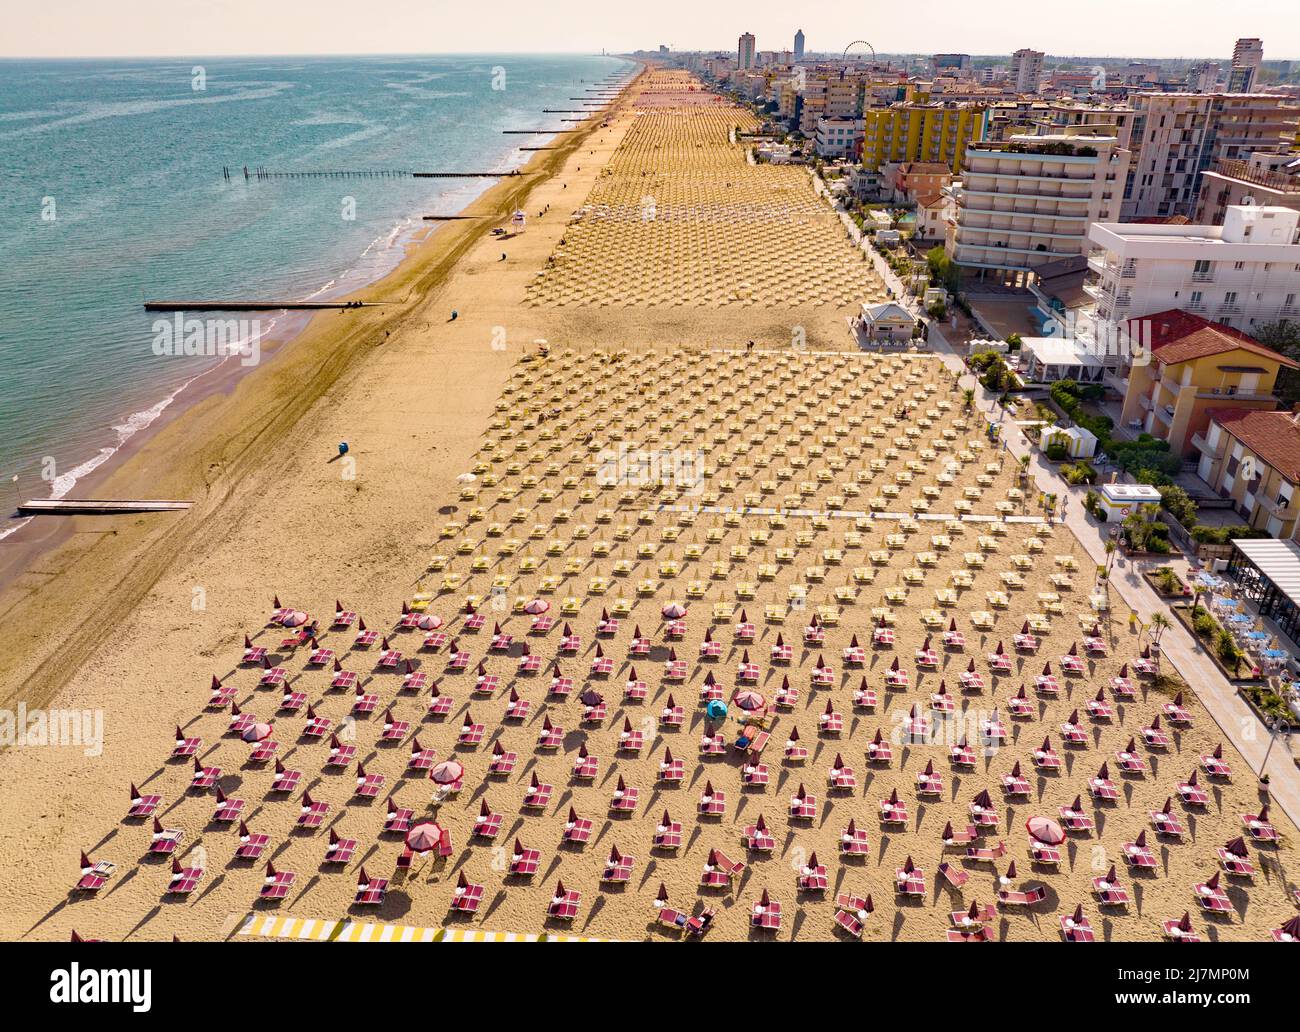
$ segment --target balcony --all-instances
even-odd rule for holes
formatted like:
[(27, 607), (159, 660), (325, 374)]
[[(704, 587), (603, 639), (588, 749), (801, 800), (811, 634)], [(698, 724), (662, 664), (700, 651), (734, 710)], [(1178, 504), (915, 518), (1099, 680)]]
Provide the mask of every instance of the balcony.
[(1300, 503), (1294, 500), (1282, 501), (1278, 499), (1264, 498), (1257, 498), (1256, 503), (1258, 507), (1273, 517), (1283, 521), (1290, 521), (1300, 515)]
[(1227, 436), (1221, 432), (1217, 447), (1210, 447), (1204, 435), (1198, 431), (1191, 436), (1191, 445), (1202, 453), (1216, 460), (1221, 457), (1226, 449)]
[(1214, 282), (1214, 274), (1211, 269), (1210, 271), (1194, 271), (1191, 276), (1191, 281), (1195, 283), (1201, 283), (1206, 284)]
[(1243, 305), (1236, 303), (1224, 303), (1217, 306), (1216, 312), (1220, 316), (1242, 315), (1244, 311)]

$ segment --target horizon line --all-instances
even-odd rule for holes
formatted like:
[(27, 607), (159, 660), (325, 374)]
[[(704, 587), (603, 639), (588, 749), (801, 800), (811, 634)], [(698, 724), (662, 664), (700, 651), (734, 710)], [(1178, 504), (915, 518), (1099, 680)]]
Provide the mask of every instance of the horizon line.
[[(638, 53), (651, 57), (660, 56), (657, 50), (596, 52), (587, 50), (548, 50), (540, 51), (503, 49), (499, 50), (429, 51), (380, 51), (366, 52), (346, 51), (190, 53), (143, 54), (135, 53), (70, 54), (0, 54), (0, 61), (152, 60), (235, 59), (260, 58), (331, 58), (346, 57), (369, 58), (400, 57), (466, 57), (496, 55), (527, 56), (584, 56), (635, 59)], [(1196, 55), (1152, 57), (1139, 54), (1056, 54), (1045, 52), (1045, 58), (1071, 60), (1091, 59), (1168, 62), (1183, 61), (1231, 61), (1231, 56)], [(915, 52), (882, 52), (880, 57), (928, 58), (951, 51)], [(670, 50), (669, 55), (729, 53), (732, 47)], [(831, 61), (844, 57), (833, 51), (812, 51), (804, 57)], [(1012, 52), (970, 53), (971, 58), (1010, 57)], [(1263, 64), (1300, 61), (1300, 57), (1277, 57), (1266, 59)]]

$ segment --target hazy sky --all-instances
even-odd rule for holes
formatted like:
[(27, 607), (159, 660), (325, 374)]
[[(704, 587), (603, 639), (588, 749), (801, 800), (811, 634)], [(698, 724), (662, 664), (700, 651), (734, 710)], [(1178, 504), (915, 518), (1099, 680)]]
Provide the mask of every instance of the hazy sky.
[[(624, 0), (489, 0), (479, 3), (420, 0), (44, 0), (38, 3), (7, 4), (0, 33), (0, 56), (205, 56), (229, 54), (267, 54), (624, 51), (667, 43), (677, 49), (732, 49), (741, 31), (754, 32), (759, 50), (790, 48), (795, 28), (803, 28), (811, 50), (838, 51), (855, 39), (865, 39), (881, 52), (932, 52), (1007, 53), (1024, 45), (1058, 54), (1170, 57), (1228, 57), (1236, 36), (1258, 36), (1264, 39), (1266, 58), (1300, 58), (1300, 24), (1295, 0), (1246, 0), (1239, 8), (1219, 0), (1052, 0), (1034, 5), (1022, 0), (929, 0), (903, 5), (846, 0), (748, 0), (744, 3), (677, 0), (629, 3)], [(1240, 17), (1224, 18), (1227, 5), (1240, 11)]]

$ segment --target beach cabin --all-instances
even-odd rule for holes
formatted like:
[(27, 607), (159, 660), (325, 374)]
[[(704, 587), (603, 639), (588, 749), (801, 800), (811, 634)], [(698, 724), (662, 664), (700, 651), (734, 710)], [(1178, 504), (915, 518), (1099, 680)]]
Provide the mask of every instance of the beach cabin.
[(871, 305), (862, 303), (858, 326), (868, 341), (896, 341), (905, 342), (912, 339), (916, 321), (909, 311), (897, 303), (888, 302)]
[(1158, 490), (1151, 485), (1108, 483), (1100, 486), (1098, 504), (1100, 509), (1105, 515), (1107, 522), (1120, 522), (1137, 511), (1139, 506), (1145, 504), (1160, 504), (1161, 498)]
[(1097, 437), (1085, 428), (1076, 426), (1067, 428), (1055, 427), (1044, 433), (1042, 441), (1044, 450), (1057, 443), (1063, 446), (1068, 456), (1073, 459), (1087, 459), (1096, 455)]

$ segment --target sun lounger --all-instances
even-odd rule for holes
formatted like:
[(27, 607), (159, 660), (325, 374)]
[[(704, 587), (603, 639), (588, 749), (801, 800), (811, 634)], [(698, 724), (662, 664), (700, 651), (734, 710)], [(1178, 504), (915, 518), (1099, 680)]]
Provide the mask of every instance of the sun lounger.
[(1028, 907), (1036, 905), (1047, 898), (1047, 893), (1045, 888), (1041, 886), (1036, 886), (1027, 891), (999, 890), (998, 897), (1000, 903), (1007, 906), (1023, 906)]

